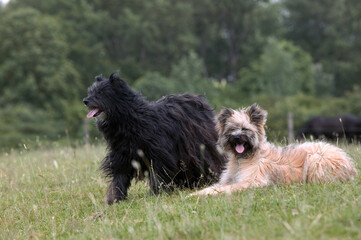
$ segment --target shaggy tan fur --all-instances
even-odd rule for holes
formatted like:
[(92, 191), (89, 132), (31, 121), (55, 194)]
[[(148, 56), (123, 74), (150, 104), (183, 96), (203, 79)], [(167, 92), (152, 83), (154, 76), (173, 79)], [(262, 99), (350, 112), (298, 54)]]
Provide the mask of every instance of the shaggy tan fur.
[(247, 108), (236, 110), (224, 108), (218, 116), (217, 128), (220, 135), (219, 139), (219, 143), (226, 152), (229, 160), (225, 170), (222, 175), (219, 183), (207, 188), (192, 194), (193, 195), (213, 195), (221, 193), (230, 193), (234, 191), (239, 191), (251, 187), (258, 187), (281, 183), (288, 184), (295, 182), (306, 183), (320, 182), (321, 183), (335, 181), (345, 181), (353, 179), (357, 174), (351, 158), (341, 149), (328, 143), (320, 142), (315, 143), (309, 142), (296, 145), (292, 145), (282, 148), (267, 142), (264, 127), (266, 120), (267, 112), (254, 103), (253, 105)]

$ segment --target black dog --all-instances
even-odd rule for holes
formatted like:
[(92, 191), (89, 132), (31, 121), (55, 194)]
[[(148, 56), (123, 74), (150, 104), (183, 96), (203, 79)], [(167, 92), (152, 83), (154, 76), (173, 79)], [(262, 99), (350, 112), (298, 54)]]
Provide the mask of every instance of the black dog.
[(96, 77), (96, 81), (88, 90), (88, 97), (82, 100), (91, 111), (87, 114), (88, 118), (96, 117), (96, 125), (103, 134), (107, 142), (109, 151), (102, 163), (101, 167), (107, 177), (111, 178), (107, 200), (109, 204), (126, 198), (128, 189), (133, 178), (144, 176), (148, 173), (150, 187), (153, 193), (158, 194), (160, 189), (171, 190), (175, 187), (185, 187), (192, 188), (201, 183), (212, 183), (218, 180), (224, 164), (224, 158), (216, 149), (217, 135), (215, 128), (213, 111), (202, 97), (189, 94), (166, 96), (155, 102), (149, 102), (138, 93), (130, 88), (125, 82), (113, 73), (108, 80), (100, 76)]
[(354, 115), (349, 114), (338, 117), (331, 117), (317, 116), (312, 118), (302, 125), (297, 135), (297, 139), (301, 140), (305, 137), (313, 136), (314, 137), (320, 139), (324, 138), (330, 140), (336, 140), (344, 137), (350, 142), (354, 140), (361, 142), (361, 118)]

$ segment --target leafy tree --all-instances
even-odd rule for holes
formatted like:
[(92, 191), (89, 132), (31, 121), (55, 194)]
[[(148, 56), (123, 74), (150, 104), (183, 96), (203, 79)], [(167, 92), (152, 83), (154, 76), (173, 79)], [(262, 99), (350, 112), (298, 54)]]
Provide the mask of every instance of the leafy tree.
[(319, 96), (332, 96), (335, 92), (334, 75), (330, 73), (325, 73), (322, 64), (318, 63), (314, 64), (314, 77), (316, 82), (315, 85), (316, 95)]
[[(360, 33), (361, 2), (357, 0), (334, 1), (294, 0), (271, 1), (267, 0), (193, 0), (175, 1), (153, 0), (73, 0), (12, 0), (5, 7), (0, 5), (0, 103), (3, 107), (0, 112), (3, 117), (0, 121), (0, 141), (12, 143), (19, 141), (23, 133), (26, 137), (45, 136), (55, 136), (67, 129), (70, 135), (80, 137), (82, 119), (87, 113), (80, 100), (86, 95), (86, 89), (93, 81), (93, 77), (101, 73), (106, 74), (116, 71), (150, 100), (155, 100), (166, 94), (188, 92), (206, 95), (209, 102), (216, 108), (227, 106), (235, 108), (248, 105), (256, 101), (271, 112), (269, 127), (281, 132), (285, 129), (285, 111), (292, 111), (298, 116), (295, 122), (296, 126), (310, 116), (319, 113), (330, 115), (346, 111), (359, 113), (358, 95), (360, 83), (361, 46)], [(335, 95), (344, 97), (335, 99)]]
[(360, 73), (359, 65), (361, 62), (361, 30), (359, 20), (361, 17), (361, 2), (357, 0), (346, 0), (342, 1), (326, 0), (321, 1), (305, 0), (285, 0), (286, 14), (284, 18), (287, 29), (287, 38), (293, 41), (307, 51), (312, 55), (316, 63), (321, 63), (325, 72), (333, 75), (334, 79), (336, 94), (341, 95), (347, 90), (351, 90), (354, 85), (359, 85)]
[(207, 96), (207, 98), (212, 99), (216, 94), (214, 86), (214, 79), (206, 78), (205, 75), (205, 69), (203, 60), (199, 58), (195, 52), (190, 52), (188, 56), (183, 58), (177, 63), (172, 66), (172, 70), (170, 76), (171, 80), (174, 81), (176, 91), (181, 93), (186, 92), (197, 94), (201, 94)]
[(50, 114), (42, 109), (36, 108), (30, 105), (25, 103), (20, 104), (12, 105), (6, 105), (0, 110), (0, 114), (3, 116), (0, 121), (0, 131), (1, 135), (0, 140), (0, 150), (5, 147), (23, 146), (24, 143), (29, 147), (36, 145), (35, 142), (37, 138), (54, 140), (59, 133), (59, 127), (60, 123), (64, 128), (63, 123), (52, 121)]
[(20, 9), (30, 7), (37, 10), (42, 14), (49, 16), (53, 16), (53, 21), (57, 22), (59, 32), (61, 33), (61, 39), (67, 42), (66, 56), (73, 64), (78, 71), (82, 86), (85, 89), (93, 80), (95, 76), (104, 73), (115, 71), (118, 67), (104, 47), (104, 32), (108, 29), (108, 24), (112, 25), (108, 13), (101, 11), (95, 11), (87, 0), (76, 0), (72, 1), (64, 0), (49, 0), (45, 1), (39, 0), (21, 0), (19, 1), (10, 1), (8, 5), (8, 9)]
[(2, 87), (0, 91), (1, 96), (0, 101), (9, 104), (15, 104), (21, 102), (28, 102), (37, 107), (47, 109), (50, 107), (59, 107), (58, 100), (64, 98), (76, 98), (79, 93), (80, 85), (78, 81), (79, 76), (72, 63), (66, 58), (68, 49), (67, 44), (62, 36), (58, 23), (51, 17), (40, 14), (37, 10), (30, 8), (25, 8), (8, 12), (3, 18), (0, 27), (0, 67), (0, 83)]
[(262, 46), (266, 43), (267, 37), (272, 36), (279, 37), (282, 33), (282, 26), (279, 17), (281, 9), (279, 4), (260, 0), (256, 1), (252, 0), (238, 1), (240, 0), (224, 0), (220, 1), (198, 0), (191, 0), (192, 3), (195, 7), (195, 34), (200, 41), (197, 51), (204, 60), (207, 67), (207, 72), (209, 76), (213, 76), (219, 78), (225, 78), (231, 81), (236, 81), (240, 67), (245, 67), (261, 53)]
[(158, 99), (164, 96), (172, 93), (176, 93), (174, 83), (169, 79), (156, 72), (149, 72), (139, 79), (133, 84), (134, 88), (138, 90), (149, 100), (153, 101)]
[[(138, 76), (143, 74), (140, 69), (146, 69), (150, 71), (158, 71), (167, 75), (170, 71), (172, 63), (187, 53), (194, 47), (196, 40), (193, 35), (192, 28), (192, 15), (193, 9), (187, 2), (181, 1), (165, 1), (161, 0), (145, 1), (139, 0), (118, 2), (116, 1), (98, 1), (92, 0), (95, 6), (109, 13), (109, 18), (103, 31), (103, 39), (104, 45), (112, 60), (120, 66), (123, 72), (127, 73), (127, 68), (131, 63), (133, 69), (139, 69)], [(135, 73), (133, 77), (137, 77)]]
[(360, 94), (361, 88), (360, 86), (356, 86), (350, 91), (346, 92), (345, 99), (346, 100), (345, 102), (347, 106), (348, 107), (344, 107), (343, 111), (347, 112), (361, 116), (361, 96)]
[[(44, 15), (32, 8), (24, 8), (8, 11), (2, 18), (2, 23), (0, 27), (0, 76), (0, 103), (7, 109), (18, 109), (8, 116), (26, 121), (27, 127), (22, 130), (17, 120), (6, 124), (9, 129), (15, 128), (18, 134), (28, 134), (37, 132), (39, 135), (46, 130), (52, 121), (60, 121), (56, 129), (64, 132), (64, 128), (71, 125), (75, 127), (77, 123), (71, 122), (72, 118), (77, 115), (65, 113), (78, 108), (80, 104), (79, 97), (81, 90), (81, 86), (79, 74), (71, 62), (67, 58), (68, 46), (61, 32), (61, 28), (56, 20), (52, 17)], [(55, 131), (48, 131), (49, 135)], [(61, 129), (60, 122), (64, 123)], [(32, 113), (32, 118), (27, 117)], [(43, 121), (49, 123), (44, 125)], [(14, 116), (17, 112), (19, 116)], [(73, 104), (78, 101), (79, 103)]]
[(253, 1), (225, 0), (220, 1), (200, 0), (173, 1), (153, 0), (149, 1), (135, 0), (116, 1), (112, 0), (76, 0), (72, 1), (64, 0), (20, 0), (9, 4), (14, 8), (29, 6), (37, 9), (41, 12), (59, 18), (70, 48), (69, 57), (74, 63), (82, 78), (84, 85), (88, 85), (93, 76), (99, 73), (110, 72), (120, 68), (122, 75), (131, 82), (142, 76), (147, 71), (158, 71), (166, 76), (170, 73), (172, 65), (191, 51), (197, 52), (204, 62), (206, 76), (235, 80), (240, 67), (248, 66), (250, 62), (259, 54), (268, 36), (280, 36), (282, 32), (282, 27), (279, 16), (281, 11), (280, 4), (262, 0)]
[(157, 99), (165, 95), (176, 93), (189, 93), (206, 95), (208, 97), (212, 99), (216, 95), (216, 90), (214, 86), (215, 80), (204, 77), (204, 63), (194, 52), (190, 52), (188, 56), (183, 58), (177, 63), (172, 66), (172, 70), (169, 79), (157, 73), (149, 73), (135, 82), (134, 87), (140, 90), (147, 97), (152, 100)]
[(315, 89), (315, 83), (313, 75), (312, 60), (309, 54), (303, 51), (298, 47), (287, 41), (279, 41), (271, 37), (264, 49), (263, 53), (258, 61), (254, 61), (249, 68), (241, 68), (239, 81), (235, 84), (238, 91), (246, 96), (251, 96), (263, 93), (270, 95), (281, 96), (297, 94), (298, 93), (313, 94)]

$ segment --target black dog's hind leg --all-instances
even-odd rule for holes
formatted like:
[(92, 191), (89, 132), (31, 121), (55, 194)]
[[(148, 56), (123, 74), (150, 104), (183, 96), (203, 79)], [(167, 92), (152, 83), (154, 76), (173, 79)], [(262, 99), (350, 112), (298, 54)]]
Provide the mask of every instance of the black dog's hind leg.
[(127, 191), (131, 183), (132, 177), (129, 175), (121, 174), (117, 174), (119, 175), (114, 175), (109, 187), (108, 192), (107, 202), (109, 205), (122, 200), (126, 199), (127, 195)]

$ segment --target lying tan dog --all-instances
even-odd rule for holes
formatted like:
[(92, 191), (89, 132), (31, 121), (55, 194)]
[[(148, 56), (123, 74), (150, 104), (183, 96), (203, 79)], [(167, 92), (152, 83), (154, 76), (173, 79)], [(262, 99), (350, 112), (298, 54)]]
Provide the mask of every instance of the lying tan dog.
[(350, 157), (341, 149), (328, 143), (318, 142), (317, 143), (307, 142), (302, 144), (290, 145), (283, 148), (275, 146), (267, 141), (264, 128), (267, 116), (267, 112), (259, 107), (256, 103), (251, 106), (243, 109), (235, 110), (225, 108), (219, 113), (218, 118), (217, 127), (219, 134), (219, 143), (228, 156), (228, 163), (224, 172), (222, 173), (220, 182), (212, 186), (192, 194), (193, 195), (213, 195), (221, 193), (229, 193), (246, 189), (250, 187), (258, 187), (281, 183), (288, 184), (295, 182), (311, 183), (316, 182), (329, 182), (337, 180), (342, 181), (350, 180), (357, 176), (357, 172)]

